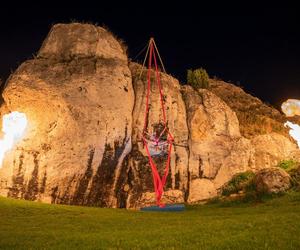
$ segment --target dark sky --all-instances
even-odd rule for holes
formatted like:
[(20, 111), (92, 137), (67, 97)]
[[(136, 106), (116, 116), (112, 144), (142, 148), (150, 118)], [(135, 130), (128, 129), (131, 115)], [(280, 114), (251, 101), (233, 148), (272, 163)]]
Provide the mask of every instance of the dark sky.
[[(167, 71), (184, 82), (187, 68), (205, 67), (210, 76), (217, 76), (225, 80), (240, 84), (248, 92), (278, 107), (282, 101), (288, 98), (300, 98), (300, 26), (299, 10), (294, 6), (271, 5), (267, 6), (256, 5), (239, 7), (223, 6), (216, 4), (198, 6), (184, 2), (180, 5), (170, 4), (167, 8), (160, 5), (152, 6), (121, 6), (116, 3), (111, 7), (91, 5), (82, 3), (69, 5), (60, 3), (41, 2), (41, 6), (33, 5), (20, 6), (2, 7), (0, 17), (0, 78), (5, 80), (9, 75), (20, 63), (29, 58), (38, 51), (52, 24), (60, 22), (69, 22), (73, 20), (104, 24), (119, 37), (128, 43), (130, 57), (134, 58), (147, 42), (150, 36), (154, 36), (165, 64)], [(139, 5), (150, 2), (139, 1)], [(137, 59), (142, 60), (142, 56)]]

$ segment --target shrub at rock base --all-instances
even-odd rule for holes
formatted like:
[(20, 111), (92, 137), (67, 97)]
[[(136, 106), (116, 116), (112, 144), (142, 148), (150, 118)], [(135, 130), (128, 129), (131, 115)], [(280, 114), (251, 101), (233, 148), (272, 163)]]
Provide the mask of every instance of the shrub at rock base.
[(245, 172), (239, 173), (234, 176), (233, 177), (231, 180), (222, 187), (222, 194), (223, 196), (227, 196), (240, 192), (249, 191), (251, 188), (252, 181), (255, 175), (252, 171), (247, 171)]

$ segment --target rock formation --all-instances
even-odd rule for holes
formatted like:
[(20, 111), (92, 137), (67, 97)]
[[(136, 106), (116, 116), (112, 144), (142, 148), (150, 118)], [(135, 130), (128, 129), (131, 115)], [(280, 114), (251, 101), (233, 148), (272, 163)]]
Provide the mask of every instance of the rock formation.
[(17, 110), (26, 114), (29, 121), (29, 126), (24, 139), (5, 159), (1, 172), (1, 194), (11, 197), (45, 201), (55, 203), (80, 204), (92, 204), (102, 206), (114, 206), (112, 193), (116, 184), (123, 159), (131, 149), (132, 112), (134, 101), (134, 96), (131, 79), (131, 73), (128, 67), (127, 56), (118, 42), (111, 34), (102, 28), (91, 25), (75, 24), (66, 25), (60, 24), (53, 27), (35, 59), (24, 62), (10, 78), (2, 95), (9, 111)]
[[(286, 119), (285, 115), (269, 105), (266, 104), (257, 98), (245, 92), (242, 88), (215, 78), (210, 80), (210, 91), (211, 91), (218, 96), (236, 113), (239, 120), (241, 135), (245, 137), (250, 139), (254, 136), (259, 135), (275, 132), (288, 137), (288, 130), (284, 126)], [(295, 123), (300, 123), (300, 117), (295, 116), (288, 119)]]
[(283, 170), (279, 168), (273, 168), (275, 167), (271, 168), (266, 168), (259, 171), (257, 173), (254, 179), (255, 186), (257, 191), (263, 193), (276, 193), (283, 192), (287, 190), (291, 187), (291, 179), (288, 173)]
[[(150, 168), (140, 136), (144, 121), (146, 74), (142, 74), (140, 79), (141, 65), (129, 62), (123, 47), (113, 35), (105, 29), (88, 24), (55, 24), (42, 46), (36, 58), (24, 62), (8, 80), (3, 95), (5, 103), (0, 106), (0, 117), (11, 111), (25, 112), (30, 123), (22, 141), (6, 154), (0, 173), (0, 194), (4, 196), (55, 203), (134, 208), (154, 203), (154, 193)], [(230, 89), (236, 88), (233, 94), (240, 89), (224, 82), (211, 80), (211, 89), (201, 89), (197, 91), (188, 86), (181, 85), (176, 79), (166, 74), (161, 73), (164, 96), (166, 104), (169, 129), (176, 139), (171, 161), (171, 168), (163, 199), (167, 202), (186, 202), (193, 203), (216, 196), (218, 189), (236, 173), (251, 170), (256, 171), (263, 168), (275, 166), (279, 161), (294, 156), (298, 151), (296, 145), (288, 136), (286, 132), (278, 134), (272, 129), (258, 133), (246, 133), (246, 124), (240, 109), (236, 109), (237, 104), (230, 99)], [(158, 90), (154, 85), (151, 90), (151, 107), (148, 126), (155, 124), (161, 116)], [(163, 159), (158, 159), (157, 164), (161, 172), (163, 168)], [(253, 98), (262, 105), (258, 99)]]

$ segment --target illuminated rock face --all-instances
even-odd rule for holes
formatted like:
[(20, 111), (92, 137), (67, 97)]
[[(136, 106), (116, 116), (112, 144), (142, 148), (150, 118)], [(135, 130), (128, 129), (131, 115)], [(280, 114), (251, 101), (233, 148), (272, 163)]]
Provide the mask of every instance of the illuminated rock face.
[(293, 158), (299, 159), (299, 151), (296, 144), (287, 138), (279, 134), (273, 133), (269, 133), (271, 134), (259, 135), (251, 139), (251, 143), (254, 149), (255, 149), (254, 153), (254, 157), (256, 169), (268, 168), (276, 166), (280, 161)]
[[(91, 205), (107, 207), (140, 207), (154, 202), (152, 176), (146, 155), (140, 141), (140, 135), (144, 123), (146, 78), (144, 73), (139, 80), (140, 66), (134, 63), (129, 63), (120, 43), (105, 29), (89, 24), (56, 24), (51, 30), (36, 58), (23, 63), (9, 79), (3, 95), (5, 102), (0, 108), (0, 117), (12, 111), (17, 111), (27, 114), (28, 125), (22, 141), (16, 144), (14, 148), (5, 155), (3, 166), (0, 170), (0, 195), (52, 203)], [(272, 166), (298, 152), (296, 145), (286, 137), (273, 133), (246, 138), (241, 135), (237, 115), (222, 99), (208, 90), (196, 91), (187, 86), (181, 86), (177, 79), (165, 74), (161, 74), (169, 128), (176, 140), (171, 160), (170, 173), (166, 186), (163, 202), (197, 202), (217, 195), (219, 188), (235, 174), (250, 169), (256, 171), (263, 168)], [(158, 88), (154, 85), (151, 89), (151, 103), (149, 125), (157, 122), (161, 115)], [(165, 163), (164, 159), (156, 162), (161, 173)]]
[[(120, 188), (123, 199), (123, 203), (128, 207), (137, 207), (145, 205), (153, 204), (155, 196), (154, 194), (151, 169), (148, 163), (148, 158), (141, 140), (141, 133), (143, 130), (145, 116), (146, 98), (145, 94), (147, 85), (146, 74), (146, 69), (143, 73), (140, 79), (141, 66), (135, 63), (131, 63), (130, 66), (133, 78), (133, 83), (135, 94), (135, 104), (133, 112), (133, 124), (132, 141), (133, 145), (131, 153), (128, 158), (126, 172), (130, 173), (127, 177), (127, 182), (123, 184), (131, 188), (126, 193)], [(166, 114), (168, 122), (169, 131), (174, 135), (175, 143), (171, 155), (170, 173), (165, 188), (165, 194), (161, 202), (184, 202), (188, 193), (188, 165), (189, 155), (188, 146), (188, 125), (187, 127), (185, 104), (181, 92), (181, 88), (177, 79), (165, 74), (161, 74), (161, 82), (163, 86), (163, 91), (165, 103)], [(150, 100), (149, 99), (150, 107), (147, 128), (151, 131), (153, 125), (162, 120), (162, 111), (159, 96), (158, 85), (154, 82), (151, 87)], [(166, 164), (167, 156), (154, 160), (162, 177)]]
[(0, 171), (1, 185), (1, 195), (32, 200), (40, 200), (55, 203), (78, 204), (92, 204), (102, 206), (114, 206), (115, 200), (113, 190), (116, 184), (123, 159), (131, 148), (131, 125), (134, 96), (131, 80), (131, 73), (128, 67), (127, 58), (120, 45), (110, 33), (103, 29), (92, 25), (74, 24), (66, 25), (60, 24), (54, 26), (45, 41), (36, 59), (27, 61), (21, 65), (9, 80), (3, 95), (8, 110), (24, 112), (28, 118), (28, 130), (23, 139), (12, 152), (6, 155), (3, 166)]
[(239, 123), (235, 113), (218, 97), (209, 91), (204, 89), (195, 92), (190, 86), (184, 86), (182, 91), (186, 105), (188, 126), (190, 131), (189, 138), (189, 161), (190, 187), (188, 201), (195, 202), (212, 197), (217, 195), (217, 190), (236, 173), (244, 171), (251, 168), (251, 146), (249, 141), (240, 135), (239, 127)]

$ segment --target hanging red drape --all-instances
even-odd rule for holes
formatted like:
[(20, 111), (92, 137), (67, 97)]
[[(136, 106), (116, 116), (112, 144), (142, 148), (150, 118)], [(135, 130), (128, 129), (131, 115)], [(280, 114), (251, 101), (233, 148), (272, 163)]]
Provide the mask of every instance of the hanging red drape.
[[(149, 161), (152, 172), (154, 186), (156, 197), (156, 204), (161, 207), (165, 205), (161, 203), (161, 199), (163, 194), (163, 190), (168, 176), (171, 158), (172, 147), (174, 139), (167, 126), (167, 121), (165, 107), (164, 103), (164, 99), (161, 82), (160, 75), (156, 58), (156, 53), (155, 51), (156, 47), (153, 39), (150, 39), (149, 46), (148, 68), (147, 73), (147, 85), (146, 102), (146, 106), (144, 122), (144, 127), (142, 137), (144, 145)], [(154, 62), (155, 80), (159, 90), (161, 107), (163, 119), (164, 129), (160, 136), (158, 137), (162, 137), (163, 133), (167, 133), (168, 153), (166, 165), (164, 171), (162, 178), (160, 176), (155, 163), (150, 153), (149, 148), (148, 142), (146, 138), (147, 134), (146, 129), (147, 131), (147, 126), (149, 114), (149, 102), (151, 86), (151, 77), (152, 65)]]

